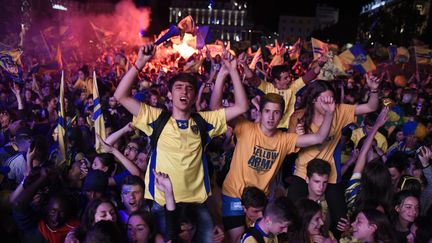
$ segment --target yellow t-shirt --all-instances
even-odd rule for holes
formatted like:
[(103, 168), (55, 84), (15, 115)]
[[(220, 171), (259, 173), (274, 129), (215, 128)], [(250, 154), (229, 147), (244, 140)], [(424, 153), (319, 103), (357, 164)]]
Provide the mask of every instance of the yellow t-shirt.
[(305, 84), (302, 78), (299, 78), (293, 82), (288, 89), (284, 90), (277, 89), (273, 84), (262, 80), (258, 88), (266, 94), (270, 93), (274, 93), (278, 94), (282, 96), (285, 102), (285, 107), (284, 114), (280, 122), (279, 123), (278, 128), (288, 128), (290, 118), (293, 113), (295, 108), (296, 96), (297, 91), (304, 87), (306, 85)]
[[(331, 128), (328, 137), (324, 143), (300, 149), (296, 162), (294, 174), (306, 180), (306, 168), (309, 161), (315, 158), (323, 159), (329, 162), (331, 166), (331, 172), (329, 178), (329, 183), (336, 183), (337, 177), (335, 162), (334, 157), (334, 152), (338, 144), (341, 137), (341, 131), (343, 127), (355, 121), (355, 105), (338, 104), (336, 107), (333, 117)], [(298, 119), (302, 118), (304, 113), (304, 109), (296, 111), (292, 116), (290, 123), (290, 130), (295, 129)], [(312, 123), (311, 126), (312, 133), (316, 133), (318, 131), (319, 127)]]
[[(170, 176), (173, 186), (174, 195), (177, 202), (196, 203), (203, 203), (211, 193), (210, 180), (207, 169), (207, 163), (202, 151), (201, 139), (198, 128), (192, 118), (186, 121), (178, 121), (171, 117), (168, 121), (160, 135), (155, 150), (157, 150), (152, 152), (145, 177), (145, 198), (154, 200), (161, 205), (165, 204), (164, 195), (155, 186), (152, 170), (168, 174)], [(154, 122), (163, 110), (142, 103), (138, 116), (133, 118), (133, 124), (145, 133), (150, 135), (153, 131)], [(215, 136), (225, 133), (227, 128), (225, 110), (220, 108), (220, 110), (208, 112), (198, 112), (207, 123), (207, 127), (209, 139)]]
[[(259, 226), (258, 224), (259, 220), (257, 220), (252, 227), (255, 227), (260, 233), (265, 243), (278, 243), (278, 240), (276, 236), (270, 234), (266, 234)], [(249, 233), (244, 233), (241, 238), (240, 241), (240, 243), (258, 243), (258, 241)]]
[(267, 194), (268, 192), (270, 183), (280, 167), (286, 155), (297, 150), (295, 146), (298, 135), (294, 133), (289, 133), (278, 131), (274, 136), (270, 137), (266, 136), (261, 130), (260, 123), (254, 123), (243, 119), (239, 119), (234, 129), (234, 132), (237, 138), (237, 142), (230, 167), (230, 169), (223, 183), (222, 192), (224, 195), (236, 198), (240, 198), (242, 194), (243, 190), (246, 186), (254, 186), (262, 190)]
[[(378, 132), (377, 132), (374, 138), (377, 142), (377, 146), (385, 153), (386, 153), (388, 148), (388, 144), (386, 139), (385, 136)], [(352, 133), (351, 139), (354, 143), (356, 147), (357, 146), (359, 142), (365, 135), (364, 131), (363, 133), (363, 128), (356, 128)]]

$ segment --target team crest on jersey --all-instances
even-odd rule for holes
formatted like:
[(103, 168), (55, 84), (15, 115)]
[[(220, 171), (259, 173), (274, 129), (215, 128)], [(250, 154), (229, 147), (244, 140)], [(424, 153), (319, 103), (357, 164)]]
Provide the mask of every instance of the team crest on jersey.
[(260, 173), (263, 173), (269, 170), (270, 170), (276, 159), (278, 155), (278, 152), (274, 150), (270, 150), (256, 145), (253, 149), (253, 153), (249, 160), (248, 161), (248, 166), (253, 169)]
[(360, 65), (366, 62), (367, 60), (367, 56), (363, 55), (365, 54), (361, 54), (357, 56), (355, 56), (355, 59), (353, 61), (353, 65)]

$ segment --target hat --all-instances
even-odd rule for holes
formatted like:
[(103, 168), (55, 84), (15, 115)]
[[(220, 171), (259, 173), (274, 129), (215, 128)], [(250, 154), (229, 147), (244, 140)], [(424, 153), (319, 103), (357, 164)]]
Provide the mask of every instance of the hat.
[(103, 192), (107, 189), (108, 183), (108, 176), (106, 173), (99, 170), (90, 170), (87, 175), (85, 179), (82, 187), (82, 191), (86, 192), (90, 191), (97, 192)]

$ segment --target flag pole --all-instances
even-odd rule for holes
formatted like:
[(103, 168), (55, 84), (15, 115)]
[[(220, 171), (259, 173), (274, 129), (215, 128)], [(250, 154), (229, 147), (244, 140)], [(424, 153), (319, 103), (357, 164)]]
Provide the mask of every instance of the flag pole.
[(40, 33), (42, 37), (43, 41), (49, 55), (50, 59), (53, 59), (52, 55), (46, 40), (41, 30)]

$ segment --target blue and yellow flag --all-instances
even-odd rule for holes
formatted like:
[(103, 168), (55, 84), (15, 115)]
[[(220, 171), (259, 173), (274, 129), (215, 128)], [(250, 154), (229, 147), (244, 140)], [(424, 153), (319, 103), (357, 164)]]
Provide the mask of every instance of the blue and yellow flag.
[(420, 47), (416, 46), (415, 49), (416, 63), (419, 64), (428, 64), (432, 65), (432, 50), (424, 47)]
[(6, 51), (1, 51), (0, 54), (0, 66), (7, 74), (12, 81), (18, 83), (23, 83), (22, 79), (23, 71), (21, 65), (20, 57), (22, 53), (22, 50), (18, 49), (14, 49), (16, 50)]
[[(98, 91), (97, 81), (96, 77), (96, 73), (94, 70), (93, 77), (93, 107), (94, 105), (93, 117), (95, 132), (97, 134), (99, 134), (102, 139), (105, 140), (106, 138), (105, 126), (104, 121), (100, 99)], [(97, 153), (102, 153), (103, 151), (102, 145), (97, 138), (96, 136), (95, 138), (95, 149)]]
[(57, 128), (58, 132), (58, 139), (61, 158), (58, 161), (59, 164), (56, 166), (61, 167), (66, 160), (66, 148), (65, 143), (66, 123), (65, 119), (64, 98), (64, 71), (62, 71), (59, 100), (58, 122)]
[(339, 55), (339, 59), (344, 65), (345, 70), (349, 69), (349, 66), (353, 66), (351, 67), (362, 74), (376, 69), (376, 67), (374, 63), (371, 58), (367, 55), (366, 51), (362, 48), (360, 44), (357, 43)]
[(314, 59), (317, 59), (323, 55), (327, 54), (328, 52), (328, 44), (317, 39), (313, 38), (311, 38), (311, 40), (313, 51)]

